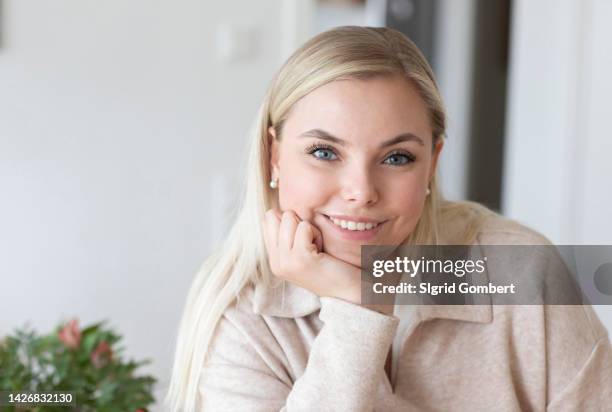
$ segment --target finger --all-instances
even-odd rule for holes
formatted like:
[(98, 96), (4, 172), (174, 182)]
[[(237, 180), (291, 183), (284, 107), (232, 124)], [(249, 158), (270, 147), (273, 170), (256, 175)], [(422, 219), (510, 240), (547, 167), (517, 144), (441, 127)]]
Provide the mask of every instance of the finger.
[(271, 209), (271, 210), (278, 219), (279, 223), (281, 221), (283, 212), (277, 209)]
[(293, 247), (295, 233), (299, 220), (293, 211), (285, 211), (282, 216), (280, 224), (278, 243), (280, 253), (288, 253)]
[(298, 225), (296, 230), (294, 244), (294, 249), (298, 250), (302, 250), (310, 252), (318, 253), (320, 250), (316, 242), (317, 238), (315, 233), (315, 229), (313, 225), (306, 221), (301, 221)]

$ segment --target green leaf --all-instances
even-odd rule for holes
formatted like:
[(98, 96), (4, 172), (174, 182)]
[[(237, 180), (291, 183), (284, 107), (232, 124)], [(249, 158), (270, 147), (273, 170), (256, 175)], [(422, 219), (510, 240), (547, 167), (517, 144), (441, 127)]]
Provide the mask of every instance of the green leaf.
[(82, 345), (84, 352), (88, 355), (92, 353), (95, 347), (98, 342), (98, 338), (97, 334), (93, 333), (89, 333), (89, 334), (85, 336), (82, 340)]
[(86, 327), (81, 331), (81, 335), (84, 336), (94, 333), (101, 329), (103, 325), (107, 323), (107, 319), (102, 321), (98, 322)]

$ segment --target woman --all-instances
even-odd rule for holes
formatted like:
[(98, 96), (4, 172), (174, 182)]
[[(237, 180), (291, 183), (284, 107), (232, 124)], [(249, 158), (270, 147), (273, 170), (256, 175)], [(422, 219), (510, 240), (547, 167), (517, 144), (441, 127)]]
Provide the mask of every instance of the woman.
[(611, 355), (607, 333), (589, 306), (423, 306), (413, 309), (397, 306), (360, 304), (360, 245), (382, 244), (546, 244), (545, 238), (476, 204), (445, 201), (437, 191), (435, 169), (444, 142), (445, 112), (431, 69), (414, 44), (397, 31), (385, 28), (341, 27), (319, 34), (294, 53), (276, 75), (262, 105), (250, 153), (247, 188), (239, 215), (224, 246), (204, 264), (191, 289), (180, 329), (168, 401), (172, 410), (250, 411), (305, 410), (363, 411), (428, 410), (575, 410), (602, 408), (604, 400), (610, 400)]

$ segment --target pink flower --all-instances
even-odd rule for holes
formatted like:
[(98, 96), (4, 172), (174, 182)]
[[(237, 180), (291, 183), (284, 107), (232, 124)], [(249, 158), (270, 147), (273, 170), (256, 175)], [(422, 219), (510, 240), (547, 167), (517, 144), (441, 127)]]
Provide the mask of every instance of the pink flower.
[(65, 324), (63, 328), (58, 332), (58, 336), (61, 342), (65, 343), (65, 346), (71, 349), (75, 349), (79, 346), (81, 339), (81, 333), (78, 326), (78, 319), (73, 319), (66, 324)]
[(101, 341), (97, 346), (91, 355), (91, 361), (95, 368), (101, 368), (104, 364), (112, 359), (112, 350), (106, 341)]

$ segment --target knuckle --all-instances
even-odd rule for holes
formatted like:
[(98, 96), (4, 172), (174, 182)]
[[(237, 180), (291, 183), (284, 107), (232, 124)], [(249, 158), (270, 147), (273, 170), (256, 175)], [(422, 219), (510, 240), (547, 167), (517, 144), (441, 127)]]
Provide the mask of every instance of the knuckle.
[(308, 233), (310, 229), (311, 226), (309, 222), (305, 221), (302, 221), (298, 223), (298, 229), (303, 232), (306, 233)]
[(281, 217), (274, 209), (268, 209), (265, 213), (265, 220), (269, 221), (280, 220), (280, 216)]
[(297, 220), (293, 211), (289, 210), (283, 212), (283, 219), (284, 219), (288, 221), (295, 221)]
[(264, 221), (273, 221), (276, 215), (272, 209), (269, 209), (269, 210), (265, 212)]

